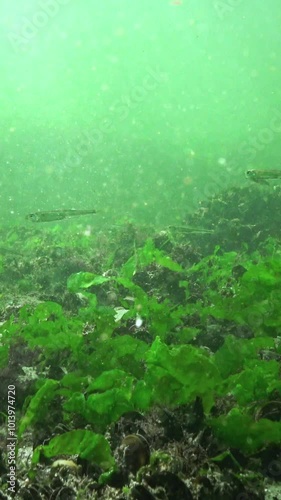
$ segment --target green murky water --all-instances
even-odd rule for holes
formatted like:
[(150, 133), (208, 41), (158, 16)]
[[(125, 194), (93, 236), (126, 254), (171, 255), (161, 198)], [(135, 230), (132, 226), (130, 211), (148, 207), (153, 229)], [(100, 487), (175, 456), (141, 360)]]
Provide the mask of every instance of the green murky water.
[[(280, 103), (280, 62), (278, 56), (281, 41), (280, 24), (281, 12), (278, 0), (270, 0), (265, 4), (257, 0), (245, 2), (240, 0), (205, 1), (189, 0), (162, 0), (135, 2), (129, 0), (85, 1), (66, 0), (16, 1), (2, 0), (0, 8), (1, 42), (0, 48), (1, 144), (1, 220), (10, 224), (21, 223), (24, 214), (38, 209), (97, 208), (109, 223), (129, 217), (135, 220), (162, 224), (179, 220), (203, 198), (228, 185), (245, 185), (244, 170), (250, 166), (278, 168), (280, 155), (281, 112)], [(97, 218), (94, 224), (102, 224), (105, 219)]]
[(281, 320), (280, 145), (281, 123), (280, 75), (281, 19), (280, 0), (52, 0), (2, 0), (0, 6), (0, 375), (0, 495), (3, 499), (136, 500), (168, 498), (173, 500), (242, 499), (270, 500), (280, 498), (281, 458)]

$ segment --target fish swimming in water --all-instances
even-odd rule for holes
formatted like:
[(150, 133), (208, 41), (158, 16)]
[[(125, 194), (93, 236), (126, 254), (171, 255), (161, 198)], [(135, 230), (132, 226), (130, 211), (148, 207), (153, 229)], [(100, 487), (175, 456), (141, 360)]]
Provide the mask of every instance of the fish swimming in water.
[(92, 214), (96, 214), (96, 210), (79, 210), (71, 209), (69, 210), (63, 210), (43, 211), (39, 211), (35, 213), (30, 214), (26, 216), (26, 219), (33, 222), (49, 222), (66, 219), (70, 217), (84, 215)]
[(252, 169), (254, 170), (250, 170), (246, 171), (246, 177), (250, 180), (257, 183), (266, 185), (270, 185), (269, 184), (268, 180), (272, 180), (281, 179), (281, 169), (277, 170), (278, 169), (266, 170), (262, 170)]
[(210, 234), (214, 233), (214, 230), (212, 229), (208, 229), (200, 227), (197, 227), (197, 228), (185, 225), (180, 226), (178, 225), (170, 225), (169, 224), (168, 229), (172, 230), (175, 229), (184, 232), (192, 234)]

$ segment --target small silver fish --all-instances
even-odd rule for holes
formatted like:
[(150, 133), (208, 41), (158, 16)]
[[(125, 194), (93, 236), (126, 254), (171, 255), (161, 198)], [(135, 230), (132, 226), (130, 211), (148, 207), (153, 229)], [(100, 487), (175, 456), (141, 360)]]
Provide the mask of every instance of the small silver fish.
[(269, 185), (269, 184), (268, 180), (272, 180), (281, 179), (281, 170), (273, 169), (263, 170), (254, 169), (250, 170), (247, 170), (245, 174), (248, 179), (252, 181), (260, 184)]
[(33, 222), (49, 222), (66, 219), (70, 217), (84, 215), (92, 214), (96, 214), (96, 210), (79, 210), (71, 209), (69, 210), (63, 210), (43, 211), (39, 211), (35, 213), (30, 214), (26, 216), (26, 219)]
[(214, 230), (212, 229), (207, 229), (200, 227), (193, 227), (185, 225), (171, 225), (167, 228), (174, 230), (172, 229), (176, 229), (180, 231), (192, 234), (210, 234), (214, 233)]

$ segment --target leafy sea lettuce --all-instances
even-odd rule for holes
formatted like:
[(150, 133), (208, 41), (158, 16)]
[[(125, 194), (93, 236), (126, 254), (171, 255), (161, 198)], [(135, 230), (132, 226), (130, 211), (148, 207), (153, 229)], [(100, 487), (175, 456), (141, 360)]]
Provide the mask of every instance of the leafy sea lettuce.
[(156, 338), (146, 356), (146, 360), (148, 368), (144, 378), (152, 393), (152, 399), (154, 403), (172, 406), (189, 403), (196, 399), (199, 395), (202, 399), (205, 412), (209, 412), (214, 402), (215, 388), (222, 381), (219, 372), (212, 359), (205, 351), (189, 345), (183, 345), (175, 347), (169, 347), (162, 342), (160, 338)]
[(56, 392), (59, 386), (59, 382), (51, 379), (47, 379), (40, 389), (37, 391), (35, 395), (31, 397), (25, 413), (21, 419), (19, 424), (18, 435), (18, 439), (20, 439), (27, 428), (34, 425), (42, 420), (42, 416), (46, 414), (48, 410), (49, 403), (54, 399)]
[(281, 442), (281, 422), (274, 422), (268, 419), (261, 419), (256, 421), (242, 409), (237, 408), (233, 408), (228, 414), (217, 418), (210, 419), (209, 422), (218, 439), (226, 445), (240, 450), (245, 453), (251, 454), (268, 445), (274, 443), (280, 446)]
[(72, 455), (77, 454), (82, 458), (98, 465), (105, 470), (109, 469), (116, 463), (111, 453), (110, 447), (108, 442), (102, 435), (96, 434), (88, 430), (77, 430), (67, 432), (61, 435), (52, 438), (48, 444), (37, 447), (34, 451), (32, 459), (32, 466), (36, 465), (39, 461), (41, 454), (48, 458), (60, 455)]

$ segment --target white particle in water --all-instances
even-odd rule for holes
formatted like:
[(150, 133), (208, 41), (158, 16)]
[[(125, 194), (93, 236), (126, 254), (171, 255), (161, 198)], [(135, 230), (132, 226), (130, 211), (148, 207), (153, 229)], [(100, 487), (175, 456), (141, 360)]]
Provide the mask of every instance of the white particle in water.
[(142, 326), (143, 322), (142, 318), (139, 316), (137, 316), (136, 319), (135, 324), (136, 328), (140, 328)]

